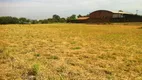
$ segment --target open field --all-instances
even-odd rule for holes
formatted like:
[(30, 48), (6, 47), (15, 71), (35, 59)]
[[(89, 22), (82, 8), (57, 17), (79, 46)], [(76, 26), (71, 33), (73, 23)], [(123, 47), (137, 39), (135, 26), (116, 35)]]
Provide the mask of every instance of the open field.
[(118, 24), (104, 25), (70, 24), (47, 24), (25, 25), (0, 25), (0, 80), (39, 80), (142, 80), (142, 27), (142, 23), (136, 24), (132, 25), (124, 24), (126, 25)]

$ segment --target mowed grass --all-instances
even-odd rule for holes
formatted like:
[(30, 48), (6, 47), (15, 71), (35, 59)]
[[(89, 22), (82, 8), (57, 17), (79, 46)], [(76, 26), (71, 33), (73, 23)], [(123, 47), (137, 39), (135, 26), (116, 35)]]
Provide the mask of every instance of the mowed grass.
[(118, 24), (102, 25), (80, 24), (47, 24), (25, 25), (0, 25), (0, 80), (31, 80), (29, 79), (38, 80), (142, 80), (142, 27), (142, 23), (138, 25), (128, 25)]

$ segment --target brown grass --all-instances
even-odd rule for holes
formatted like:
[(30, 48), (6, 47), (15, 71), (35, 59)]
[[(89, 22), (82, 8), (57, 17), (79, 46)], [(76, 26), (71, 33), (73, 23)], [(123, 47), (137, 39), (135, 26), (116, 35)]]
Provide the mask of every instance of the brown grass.
[(28, 79), (45, 80), (142, 80), (142, 29), (138, 29), (142, 26), (140, 23), (137, 25), (126, 25), (118, 24), (104, 25), (70, 24), (47, 24), (25, 25), (0, 25), (0, 80), (24, 80)]

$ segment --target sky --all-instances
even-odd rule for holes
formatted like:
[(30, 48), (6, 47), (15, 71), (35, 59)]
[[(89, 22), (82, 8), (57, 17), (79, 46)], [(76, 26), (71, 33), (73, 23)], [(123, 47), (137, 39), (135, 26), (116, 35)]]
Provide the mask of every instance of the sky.
[(73, 14), (80, 15), (78, 14), (85, 15), (97, 10), (106, 10), (115, 11), (122, 10), (126, 12), (133, 13), (135, 14), (136, 12), (136, 10), (138, 10), (138, 14), (141, 15), (142, 15), (142, 0), (0, 0), (0, 16), (6, 16), (21, 17), (25, 17), (31, 19), (45, 19), (53, 17), (52, 16), (52, 15), (56, 14), (62, 17), (72, 16), (71, 15)]

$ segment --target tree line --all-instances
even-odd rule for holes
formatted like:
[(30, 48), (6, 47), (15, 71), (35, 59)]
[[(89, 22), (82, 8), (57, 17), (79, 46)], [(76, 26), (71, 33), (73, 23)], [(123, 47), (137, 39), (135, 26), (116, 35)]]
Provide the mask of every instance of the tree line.
[(22, 17), (20, 18), (8, 16), (4, 16), (0, 17), (0, 24), (41, 24), (54, 23), (66, 23), (70, 21), (71, 20), (76, 20), (76, 17), (78, 16), (74, 15), (74, 14), (66, 18), (61, 18), (58, 14), (57, 16), (56, 14), (52, 16), (52, 18), (45, 19), (39, 20), (33, 20)]

